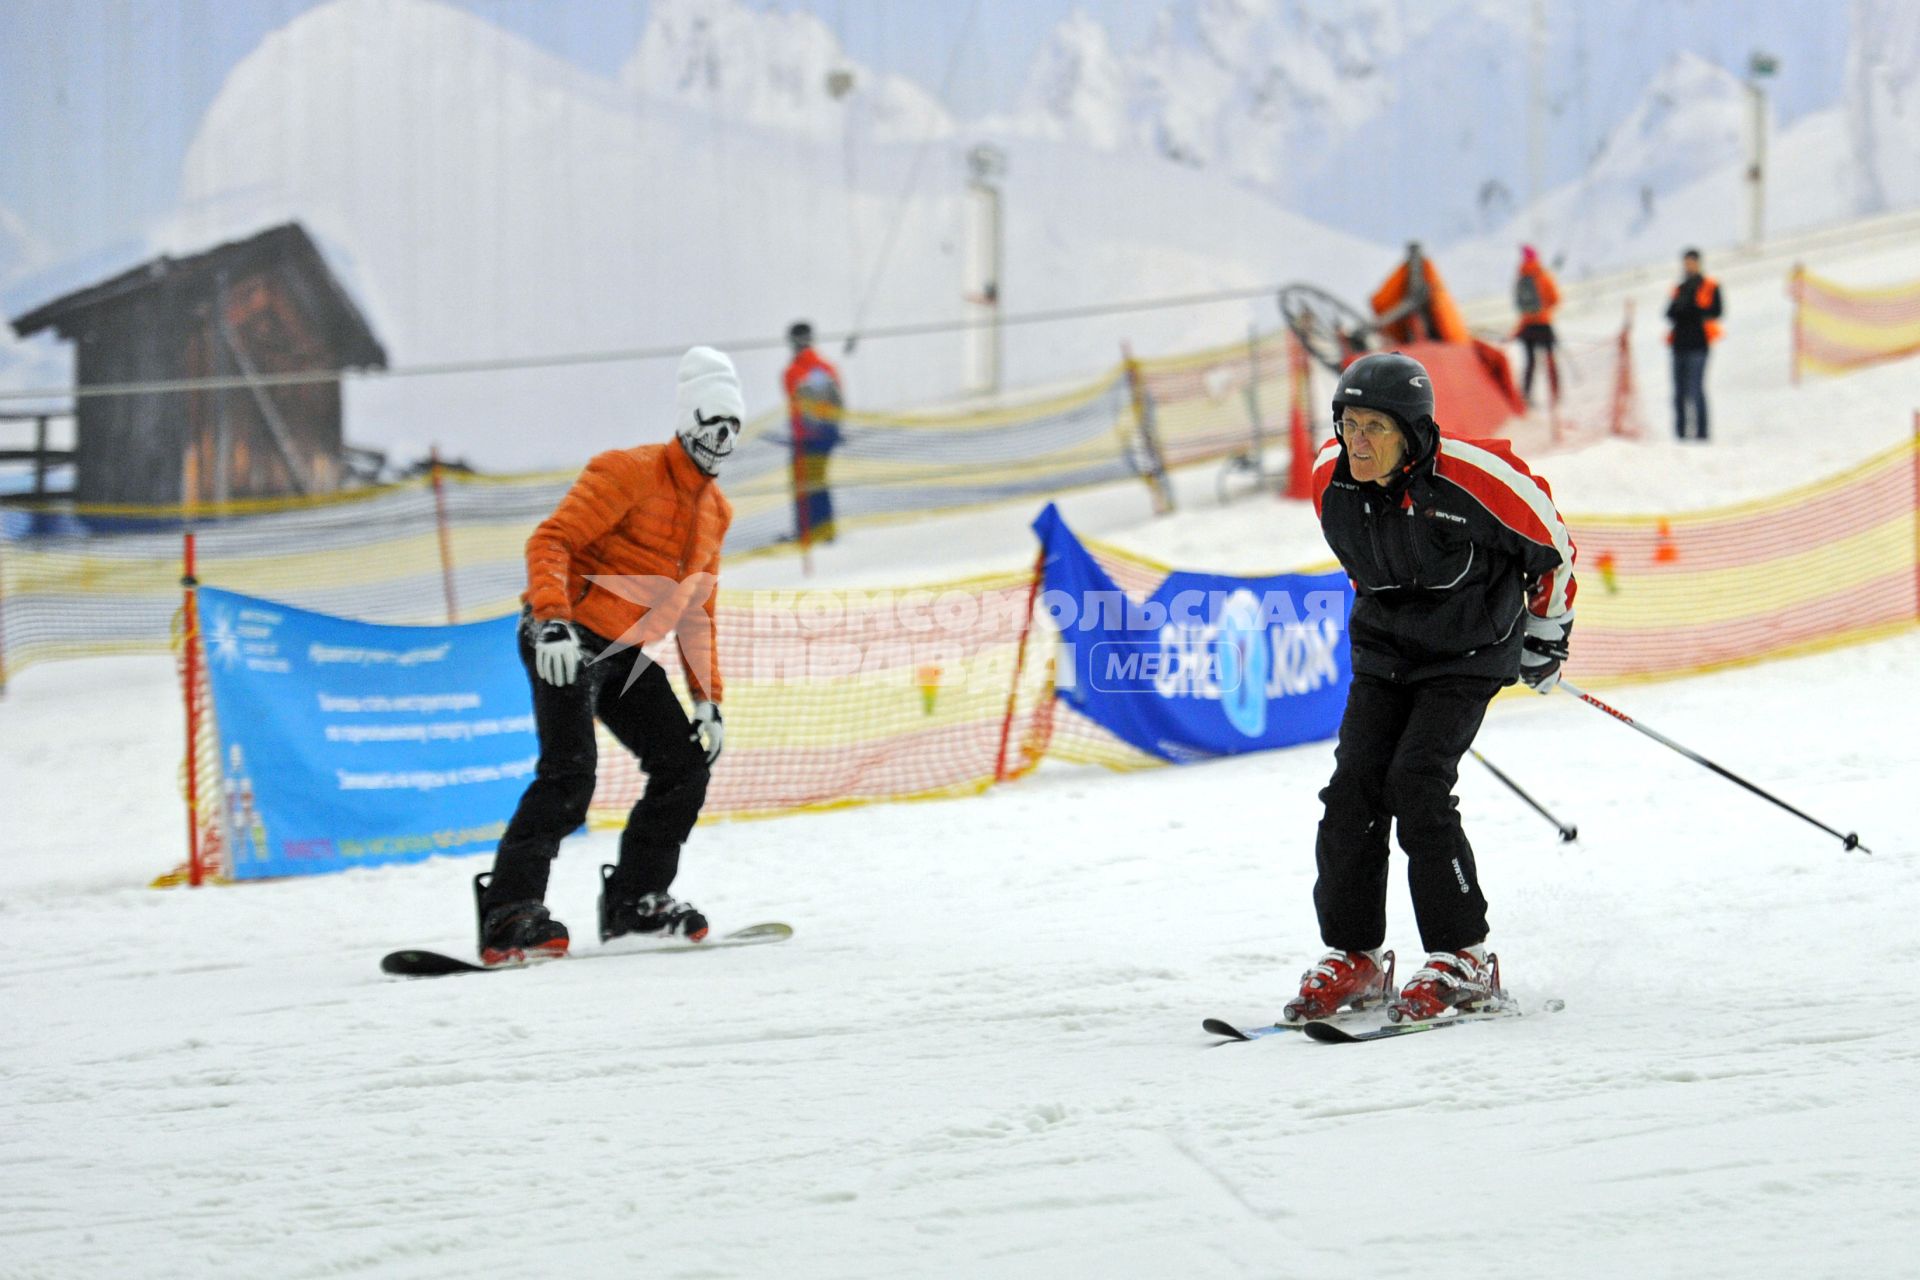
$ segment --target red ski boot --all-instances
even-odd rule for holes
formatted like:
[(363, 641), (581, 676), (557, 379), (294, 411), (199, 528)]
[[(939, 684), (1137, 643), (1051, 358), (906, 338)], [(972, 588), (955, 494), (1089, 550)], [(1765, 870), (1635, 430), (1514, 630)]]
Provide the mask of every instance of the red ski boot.
[(1283, 1008), (1283, 1017), (1288, 1023), (1326, 1018), (1344, 1008), (1360, 1009), (1387, 998), (1393, 984), (1394, 952), (1385, 950), (1378, 963), (1369, 952), (1334, 950), (1328, 952), (1302, 976), (1299, 994)]
[(1498, 958), (1489, 952), (1483, 961), (1471, 951), (1431, 953), (1387, 1011), (1390, 1019), (1396, 1021), (1422, 1021), (1441, 1016), (1451, 1010), (1466, 1012), (1503, 1003), (1507, 997), (1500, 984)]

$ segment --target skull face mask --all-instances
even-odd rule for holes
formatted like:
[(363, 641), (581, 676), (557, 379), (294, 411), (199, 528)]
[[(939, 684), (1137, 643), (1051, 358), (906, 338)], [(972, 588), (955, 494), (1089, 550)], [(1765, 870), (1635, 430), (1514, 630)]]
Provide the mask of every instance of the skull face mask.
[(717, 474), (720, 466), (731, 453), (740, 431), (740, 421), (731, 415), (704, 416), (696, 407), (692, 426), (681, 431), (679, 437), (689, 455), (700, 469), (709, 476)]
[(691, 459), (703, 473), (713, 476), (735, 447), (746, 412), (738, 378), (729, 357), (712, 348), (699, 346), (687, 350), (679, 365), (676, 398), (676, 434)]

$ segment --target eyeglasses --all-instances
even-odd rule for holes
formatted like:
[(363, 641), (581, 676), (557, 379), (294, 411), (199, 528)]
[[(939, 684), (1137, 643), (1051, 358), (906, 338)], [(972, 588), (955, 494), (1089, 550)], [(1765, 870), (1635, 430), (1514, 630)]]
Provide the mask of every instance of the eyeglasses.
[(1357, 420), (1343, 418), (1339, 424), (1342, 437), (1349, 438), (1355, 435), (1361, 435), (1375, 441), (1381, 441), (1398, 434), (1399, 428), (1390, 422), (1363, 423)]

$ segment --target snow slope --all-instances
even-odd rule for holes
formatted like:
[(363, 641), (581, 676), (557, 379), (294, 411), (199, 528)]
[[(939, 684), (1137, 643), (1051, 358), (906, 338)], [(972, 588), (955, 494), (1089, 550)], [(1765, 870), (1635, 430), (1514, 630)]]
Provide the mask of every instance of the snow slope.
[[(1920, 873), (1902, 785), (1920, 766), (1910, 725), (1920, 636), (1615, 696), (1637, 716), (1869, 841), (1874, 856), (1858, 854), (1565, 697), (1502, 703), (1478, 744), (1582, 833), (1571, 847), (1470, 762), (1460, 785), (1509, 982), (1527, 1001), (1563, 997), (1565, 1012), (1351, 1051), (1292, 1041), (1209, 1048), (1200, 1017), (1271, 1018), (1314, 951), (1311, 844), (1326, 745), (1141, 776), (1055, 770), (973, 802), (883, 807), (697, 832), (679, 886), (722, 923), (786, 917), (798, 935), (781, 949), (570, 962), (526, 973), (408, 983), (382, 980), (373, 961), (395, 945), (467, 946), (469, 860), (193, 894), (137, 887), (177, 843), (177, 806), (156, 803), (150, 825), (69, 801), (29, 847), (10, 828), (0, 914), (12, 959), (0, 972), (8, 1124), (0, 1132), (6, 1276), (444, 1276), (541, 1271), (676, 1276), (1323, 1276), (1896, 1275), (1912, 1237), (1920, 1031), (1886, 996), (1920, 901)], [(29, 754), (110, 682), (125, 727), (92, 747), (101, 766), (171, 759), (164, 665), (91, 662), (33, 670), (6, 703), (5, 777), (48, 780)], [(561, 918), (590, 929), (595, 863), (615, 856), (611, 834), (569, 841), (550, 898)], [(1418, 947), (1396, 877), (1389, 940), (1407, 957)]]
[[(1889, 1277), (1910, 1270), (1920, 1030), (1897, 1003), (1920, 884), (1908, 793), (1920, 766), (1920, 632), (1878, 644), (1601, 696), (1874, 849), (1861, 854), (1570, 698), (1512, 694), (1495, 705), (1477, 747), (1582, 834), (1572, 846), (1471, 761), (1458, 784), (1509, 986), (1531, 1005), (1556, 996), (1566, 1011), (1353, 1050), (1293, 1041), (1211, 1047), (1199, 1018), (1271, 1019), (1314, 954), (1312, 839), (1330, 744), (1128, 776), (1058, 766), (972, 801), (886, 806), (697, 830), (676, 887), (726, 927), (780, 917), (798, 930), (781, 948), (561, 963), (529, 972), (405, 984), (380, 977), (377, 956), (398, 946), (469, 947), (471, 859), (189, 893), (141, 887), (181, 856), (180, 711), (166, 658), (99, 659), (32, 667), (0, 698), (0, 1010), (0, 1277), (438, 1277), (546, 1272), (678, 1276), (1487, 1276)], [(1848, 466), (1913, 431), (1914, 361), (1789, 387), (1783, 256), (1710, 263), (1729, 291), (1729, 331), (1711, 366), (1716, 442), (1703, 448), (1664, 442), (1660, 273), (1621, 276), (1570, 289), (1568, 333), (1606, 333), (1630, 298), (1640, 311), (1638, 365), (1652, 437), (1534, 456), (1567, 511), (1669, 511), (1756, 496)], [(1186, 568), (1255, 572), (1325, 557), (1301, 505), (1250, 496), (1220, 508), (1206, 468), (1181, 473), (1181, 513), (1155, 522), (1138, 485), (1064, 496), (1077, 527)], [(817, 583), (903, 583), (1028, 562), (1030, 505), (857, 530), (816, 553)], [(1899, 277), (1914, 240), (1897, 218), (1781, 248), (1822, 273), (1862, 285)], [(578, 932), (591, 931), (596, 863), (616, 856), (613, 835), (570, 840), (556, 869), (550, 903)], [(769, 556), (728, 570), (731, 586), (799, 583), (797, 561)], [(1389, 943), (1417, 962), (1411, 914), (1396, 876)]]

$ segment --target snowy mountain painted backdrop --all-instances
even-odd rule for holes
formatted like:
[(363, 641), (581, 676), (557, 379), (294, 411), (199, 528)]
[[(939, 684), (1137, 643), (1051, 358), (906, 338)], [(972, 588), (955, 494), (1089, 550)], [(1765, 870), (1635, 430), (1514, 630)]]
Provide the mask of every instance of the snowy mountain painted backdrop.
[[(1426, 240), (1462, 292), (1500, 288), (1519, 240), (1535, 240), (1571, 274), (1668, 257), (1679, 243), (1727, 246), (1744, 233), (1745, 52), (1770, 41), (1785, 56), (1847, 40), (1845, 86), (1786, 121), (1771, 143), (1768, 226), (1779, 231), (1920, 201), (1920, 19), (1900, 0), (1860, 0), (1850, 7), (1627, 0), (1604, 7), (1548, 2), (1537, 49), (1528, 5), (1468, 0), (1410, 6), (1387, 0), (1171, 0), (1138, 47), (1119, 48), (1095, 9), (1070, 15), (1040, 47), (1016, 101), (979, 119), (956, 119), (935, 87), (851, 58), (823, 15), (732, 0), (652, 0), (639, 42), (613, 77), (597, 75), (442, 0), (331, 0), (299, 13), (229, 68), (182, 161), (177, 204), (134, 253), (189, 252), (294, 217), (313, 229), (399, 365), (775, 338), (798, 315), (830, 332), (967, 316), (966, 152), (985, 141), (1006, 152), (1004, 304), (1013, 313), (1307, 278), (1354, 297), (1380, 277), (1406, 238)], [(654, 362), (354, 383), (348, 425), (355, 439), (413, 457), (432, 441), (489, 468), (574, 464), (593, 449), (663, 434), (670, 363)], [(1229, 339), (1275, 319), (1269, 302), (1134, 313), (1009, 331), (1007, 381), (1016, 386), (1084, 378), (1113, 363), (1122, 339), (1149, 353)], [(857, 404), (927, 404), (966, 385), (961, 336), (865, 341), (845, 363)], [(0, 288), (12, 313), (103, 274), (83, 231), (23, 224), (0, 189)], [(0, 345), (0, 380), (13, 387), (49, 385), (65, 355), (46, 343)], [(752, 409), (773, 404), (779, 351), (740, 349)], [(1546, 110), (1537, 165), (1529, 159), (1529, 76), (1537, 68)]]

